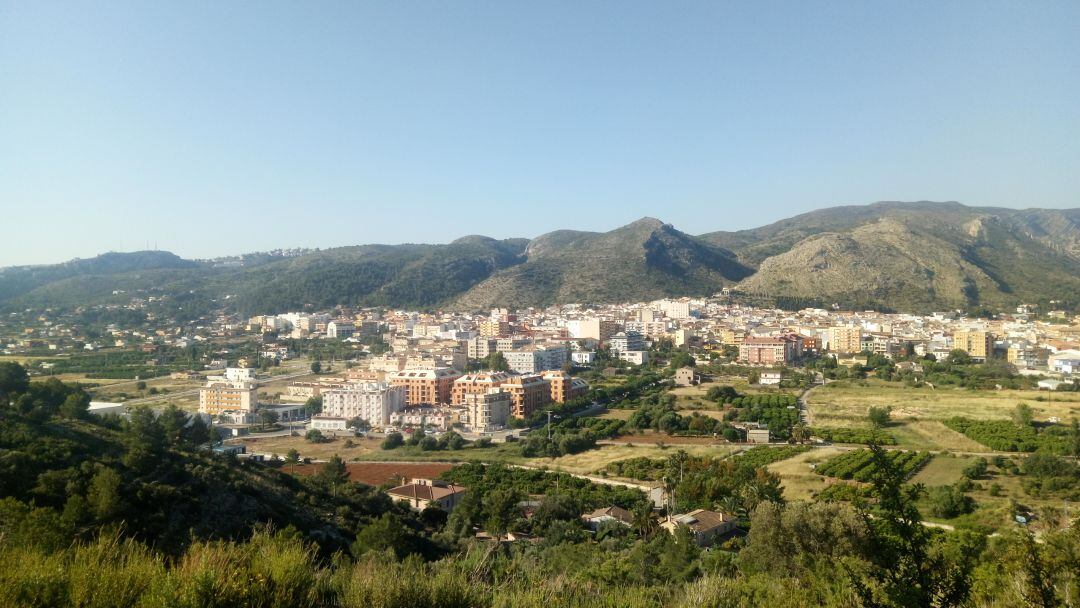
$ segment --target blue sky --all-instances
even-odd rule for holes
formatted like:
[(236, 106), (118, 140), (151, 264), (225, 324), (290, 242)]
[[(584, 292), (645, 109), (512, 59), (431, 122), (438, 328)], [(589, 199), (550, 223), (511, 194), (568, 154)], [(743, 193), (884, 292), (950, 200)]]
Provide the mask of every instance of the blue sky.
[(1074, 2), (340, 2), (0, 2), (0, 265), (43, 263), (155, 245), (191, 258), (295, 246), (323, 247), (372, 242), (445, 242), (464, 234), (531, 237), (556, 228), (607, 230), (646, 215), (656, 216), (689, 233), (753, 227), (819, 207), (887, 200), (957, 200), (967, 204), (1030, 207), (1080, 207), (1080, 3)]

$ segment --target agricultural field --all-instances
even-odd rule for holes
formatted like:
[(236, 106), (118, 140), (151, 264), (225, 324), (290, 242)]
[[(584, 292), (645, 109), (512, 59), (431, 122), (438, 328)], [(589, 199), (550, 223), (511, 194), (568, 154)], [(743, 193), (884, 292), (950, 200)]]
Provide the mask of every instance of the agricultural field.
[[(424, 451), (412, 446), (405, 446), (392, 450), (380, 449), (382, 438), (334, 438), (324, 443), (312, 443), (300, 436), (295, 437), (286, 435), (267, 437), (249, 436), (228, 441), (232, 443), (244, 445), (249, 453), (276, 454), (283, 458), (290, 449), (296, 449), (303, 459), (324, 460), (336, 454), (347, 461), (382, 461), (461, 462), (465, 461), (500, 462), (550, 468), (577, 474), (590, 474), (605, 467), (610, 462), (636, 457), (665, 458), (679, 448), (695, 456), (724, 457), (743, 449), (737, 446), (685, 445), (660, 447), (653, 443), (605, 445), (581, 453), (552, 458), (541, 457), (527, 458), (521, 456), (519, 444), (515, 443), (496, 444), (486, 448), (467, 448), (459, 450)], [(346, 440), (351, 440), (351, 447), (345, 447)]]
[(774, 394), (781, 391), (774, 388), (766, 388), (750, 385), (746, 378), (738, 376), (720, 376), (713, 381), (705, 382), (697, 386), (681, 387), (676, 387), (669, 389), (668, 393), (676, 397), (675, 408), (697, 410), (708, 408), (717, 409), (721, 408), (717, 403), (706, 398), (706, 394), (710, 388), (715, 387), (731, 386), (739, 393), (744, 395), (767, 394)]
[(976, 457), (940, 455), (932, 459), (909, 480), (913, 483), (920, 483), (928, 487), (935, 486), (950, 485), (959, 481), (965, 468), (975, 461)]
[(647, 430), (636, 433), (622, 435), (605, 441), (605, 443), (624, 443), (636, 445), (655, 445), (659, 443), (671, 446), (704, 445), (719, 447), (725, 447), (733, 445), (720, 438), (704, 436), (684, 436), (670, 435), (652, 430)]
[[(377, 486), (388, 483), (400, 483), (403, 478), (437, 478), (455, 465), (448, 463), (387, 463), (370, 462), (366, 463), (349, 463), (345, 465), (350, 481), (364, 483), (368, 485)], [(324, 465), (314, 464), (288, 465), (282, 467), (282, 471), (292, 474), (305, 476), (315, 474)]]
[[(871, 481), (877, 469), (873, 461), (873, 453), (869, 450), (862, 449), (851, 451), (831, 458), (816, 466), (815, 470), (818, 474), (839, 479), (866, 482)], [(893, 465), (910, 477), (922, 468), (933, 456), (926, 452), (904, 451), (889, 451), (886, 456), (891, 460)]]
[(1073, 417), (1080, 417), (1080, 393), (1052, 393), (1045, 391), (1010, 390), (992, 391), (978, 391), (948, 388), (934, 389), (922, 387), (910, 388), (900, 384), (871, 381), (858, 384), (843, 381), (816, 388), (807, 394), (808, 409), (815, 426), (861, 426), (871, 406), (891, 406), (893, 420), (927, 419), (943, 421), (958, 416), (976, 419), (1009, 419), (1018, 403), (1026, 403), (1032, 407), (1036, 421), (1044, 421), (1053, 416), (1065, 421)]
[(248, 453), (275, 454), (284, 458), (290, 449), (296, 449), (302, 458), (309, 458), (315, 460), (324, 460), (336, 454), (348, 462), (355, 458), (366, 457), (380, 451), (379, 446), (381, 439), (371, 438), (350, 438), (354, 447), (345, 447), (346, 437), (333, 438), (325, 443), (312, 443), (299, 436), (295, 437), (287, 435), (282, 436), (262, 437), (253, 435), (227, 441), (228, 443), (244, 445)]
[(988, 451), (987, 447), (947, 427), (943, 422), (936, 420), (907, 420), (890, 424), (886, 431), (897, 441), (897, 445), (910, 449), (921, 450), (944, 450), (977, 453)]
[(767, 469), (781, 477), (784, 497), (787, 501), (803, 500), (811, 500), (815, 494), (824, 489), (836, 481), (815, 473), (812, 466), (845, 452), (842, 448), (830, 447), (812, 449), (797, 455), (791, 458), (770, 464)]
[(683, 445), (661, 448), (653, 444), (636, 444), (634, 445), (602, 445), (596, 449), (556, 458), (537, 458), (523, 459), (523, 463), (532, 466), (545, 466), (554, 470), (578, 474), (594, 474), (613, 462), (626, 459), (643, 457), (653, 459), (666, 458), (677, 450), (682, 450), (693, 456), (706, 456), (714, 458), (721, 458), (736, 452), (740, 448), (699, 445)]
[(628, 420), (633, 415), (634, 411), (633, 409), (608, 409), (602, 414), (596, 417), (601, 419)]
[(1080, 393), (1055, 393), (1014, 390), (992, 391), (975, 391), (964, 389), (909, 388), (899, 384), (874, 381), (856, 384), (844, 381), (816, 388), (806, 394), (808, 410), (813, 427), (869, 429), (867, 414), (871, 406), (887, 406), (892, 408), (892, 421), (884, 430), (895, 439), (899, 447), (920, 450), (943, 450), (977, 453), (991, 452), (990, 448), (946, 426), (945, 421), (958, 416), (979, 420), (1009, 420), (1020, 402), (1031, 406), (1036, 421), (1044, 421), (1054, 417), (1064, 420), (1080, 416)]

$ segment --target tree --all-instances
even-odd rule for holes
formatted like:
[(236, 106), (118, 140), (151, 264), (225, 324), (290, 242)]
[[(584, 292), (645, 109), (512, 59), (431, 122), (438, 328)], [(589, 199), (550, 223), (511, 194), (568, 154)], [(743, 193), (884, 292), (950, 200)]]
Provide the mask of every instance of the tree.
[(872, 514), (866, 505), (860, 505), (860, 513), (870, 530), (868, 559), (870, 567), (862, 574), (849, 571), (864, 605), (871, 608), (890, 606), (910, 606), (924, 608), (940, 606), (961, 606), (966, 600), (970, 591), (971, 557), (961, 560), (951, 559), (937, 547), (937, 532), (923, 525), (916, 503), (925, 490), (921, 484), (909, 485), (905, 483), (906, 475), (880, 446), (870, 445), (873, 469), (871, 495), (878, 501)]
[(947, 518), (953, 518), (973, 511), (975, 504), (973, 499), (965, 494), (956, 486), (940, 486), (929, 489), (928, 496), (930, 504), (930, 512), (934, 517)]
[(380, 446), (382, 450), (392, 450), (404, 445), (404, 440), (402, 434), (398, 432), (392, 432), (387, 434)]
[(109, 467), (101, 467), (91, 480), (87, 493), (87, 501), (95, 516), (100, 520), (107, 520), (112, 518), (120, 512), (121, 499), (120, 488), (122, 479), (119, 473)]
[(971, 356), (965, 351), (961, 349), (952, 349), (948, 356), (948, 365), (970, 365), (973, 361)]
[(979, 457), (969, 465), (963, 469), (963, 475), (969, 479), (978, 479), (985, 475), (988, 469), (988, 461), (984, 458)]
[(305, 403), (305, 413), (309, 418), (312, 416), (321, 412), (323, 405), (323, 401), (321, 396), (312, 396)]
[(335, 453), (319, 470), (315, 477), (319, 481), (332, 487), (336, 493), (337, 487), (342, 484), (349, 482), (349, 474), (346, 466), (343, 460)]
[(578, 521), (580, 516), (580, 510), (572, 497), (568, 495), (547, 495), (541, 500), (531, 520), (535, 530), (543, 530), (556, 521)]
[(73, 419), (80, 419), (86, 416), (90, 401), (90, 396), (81, 390), (77, 393), (73, 393), (67, 396), (59, 408), (59, 412), (63, 417)]
[(1034, 418), (1034, 413), (1032, 408), (1026, 403), (1018, 403), (1014, 410), (1012, 417), (1015, 424), (1022, 426), (1031, 426)]
[(208, 443), (211, 439), (211, 432), (203, 418), (202, 415), (197, 414), (192, 417), (191, 423), (185, 428), (185, 438), (188, 444), (197, 447)]
[(423, 428), (417, 428), (405, 442), (407, 444), (411, 446), (415, 446), (419, 445), (421, 441), (426, 437), (426, 433), (424, 432)]
[(311, 362), (310, 371), (314, 374), (319, 374), (322, 370), (322, 366), (320, 361), (317, 359)]
[(649, 540), (656, 532), (659, 528), (656, 518), (653, 515), (651, 502), (642, 501), (632, 510), (633, 518), (631, 526), (635, 533), (644, 540)]
[(503, 353), (498, 351), (491, 353), (482, 360), (485, 368), (491, 371), (500, 372), (505, 372), (510, 371), (509, 365)]
[(305, 435), (305, 439), (310, 443), (323, 443), (326, 439), (322, 432), (318, 429), (309, 429)]
[(868, 415), (868, 419), (875, 428), (880, 428), (888, 425), (891, 417), (891, 407), (887, 406), (873, 406), (869, 408)]
[(164, 439), (167, 445), (175, 447), (181, 444), (185, 427), (188, 422), (188, 415), (173, 404), (170, 404), (161, 410), (158, 416), (158, 422), (161, 426)]
[(696, 367), (696, 362), (694, 357), (688, 353), (680, 351), (671, 356), (669, 363), (669, 367), (673, 370), (685, 367)]
[(288, 464), (298, 464), (300, 461), (300, 455), (298, 451), (294, 448), (290, 448), (286, 455), (285, 462)]
[(484, 526), (487, 532), (499, 539), (509, 531), (512, 524), (519, 512), (517, 506), (519, 501), (517, 493), (513, 489), (507, 488), (499, 488), (489, 492), (485, 498), (484, 504), (485, 520)]
[(24, 393), (29, 387), (29, 376), (26, 370), (20, 364), (13, 362), (2, 362), (0, 365), (0, 400), (5, 404), (9, 404), (14, 396)]
[(465, 440), (460, 434), (451, 431), (440, 437), (440, 442), (444, 443), (445, 447), (450, 450), (461, 450), (465, 445)]
[(370, 552), (376, 552), (391, 551), (396, 559), (401, 560), (411, 555), (424, 553), (422, 540), (404, 521), (391, 513), (387, 512), (362, 528), (356, 535), (356, 539), (352, 546), (352, 553), (357, 556)]
[(123, 460), (126, 465), (140, 472), (145, 472), (159, 460), (165, 448), (165, 441), (164, 432), (155, 415), (149, 408), (144, 406), (131, 408), (128, 413), (128, 417), (124, 427), (124, 442), (127, 450)]
[(736, 389), (731, 386), (711, 386), (706, 393), (707, 399), (721, 403), (729, 402), (740, 396)]
[(801, 444), (810, 440), (810, 429), (800, 422), (794, 425), (791, 430), (790, 438), (792, 443)]
[(278, 422), (279, 416), (277, 412), (267, 409), (262, 409), (258, 411), (262, 429), (272, 426)]
[(365, 432), (370, 429), (370, 425), (367, 420), (359, 417), (355, 417), (347, 421), (347, 428), (351, 428), (358, 433)]

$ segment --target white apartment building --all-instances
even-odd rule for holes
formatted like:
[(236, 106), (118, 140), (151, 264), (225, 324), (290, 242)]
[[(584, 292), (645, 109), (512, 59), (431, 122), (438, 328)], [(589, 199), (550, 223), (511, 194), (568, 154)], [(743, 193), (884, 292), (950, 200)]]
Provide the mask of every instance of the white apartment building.
[(619, 359), (635, 365), (643, 365), (649, 361), (648, 351), (622, 351), (618, 353)]
[(392, 414), (401, 410), (405, 407), (406, 391), (405, 386), (391, 386), (385, 383), (357, 383), (344, 388), (333, 389), (322, 392), (323, 404), (322, 415), (326, 417), (339, 417), (347, 419), (359, 417), (373, 426), (389, 425)]
[(465, 395), (464, 402), (468, 426), (475, 432), (487, 432), (504, 428), (510, 416), (511, 402), (510, 393), (494, 389), (488, 393), (478, 394), (474, 393)]
[(671, 319), (687, 319), (691, 317), (691, 310), (690, 303), (686, 302), (666, 300), (657, 301), (657, 308), (667, 317)]
[(326, 335), (330, 338), (342, 339), (350, 337), (355, 333), (355, 325), (350, 321), (344, 321), (336, 320), (328, 323), (326, 327)]
[(232, 383), (252, 382), (256, 380), (256, 370), (252, 368), (233, 368), (231, 367), (226, 369), (224, 375), (225, 381)]
[(569, 355), (567, 348), (561, 345), (553, 345), (551, 346), (535, 346), (513, 351), (507, 351), (503, 354), (511, 370), (520, 374), (527, 374), (550, 370), (561, 369)]
[(580, 365), (591, 365), (595, 360), (597, 354), (593, 351), (576, 351), (572, 353), (572, 359), (575, 364)]
[(589, 338), (602, 341), (606, 339), (618, 330), (618, 326), (614, 321), (595, 318), (588, 319), (576, 319), (567, 321), (566, 325), (567, 333), (570, 338), (579, 339)]
[(610, 337), (607, 343), (612, 353), (617, 354), (629, 351), (639, 351), (644, 350), (644, 341), (642, 335), (634, 331), (618, 332)]

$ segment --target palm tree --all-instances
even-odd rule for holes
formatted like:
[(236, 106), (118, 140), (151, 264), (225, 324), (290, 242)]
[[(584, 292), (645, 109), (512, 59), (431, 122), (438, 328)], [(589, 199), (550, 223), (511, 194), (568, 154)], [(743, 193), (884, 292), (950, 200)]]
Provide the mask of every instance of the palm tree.
[(634, 509), (633, 513), (632, 528), (642, 539), (647, 540), (651, 538), (658, 528), (657, 520), (653, 516), (652, 506), (647, 502), (643, 502)]

